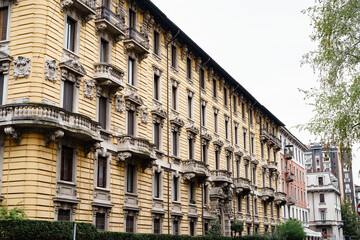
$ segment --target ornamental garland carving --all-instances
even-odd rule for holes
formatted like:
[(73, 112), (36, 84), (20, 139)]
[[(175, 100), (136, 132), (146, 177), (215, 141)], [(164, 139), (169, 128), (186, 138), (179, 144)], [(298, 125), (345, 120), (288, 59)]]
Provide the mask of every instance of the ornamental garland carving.
[(19, 56), (18, 59), (14, 60), (14, 77), (15, 79), (20, 78), (28, 77), (30, 73), (31, 67), (31, 62), (30, 58), (22, 57), (24, 56)]
[(146, 124), (148, 122), (148, 118), (149, 112), (147, 107), (143, 106), (141, 109), (141, 122)]
[(48, 80), (49, 80), (55, 83), (57, 81), (58, 69), (58, 65), (56, 64), (56, 60), (46, 60), (45, 63), (45, 79)]
[(84, 82), (84, 95), (86, 98), (93, 99), (94, 95), (94, 91), (95, 83), (93, 79), (86, 79)]

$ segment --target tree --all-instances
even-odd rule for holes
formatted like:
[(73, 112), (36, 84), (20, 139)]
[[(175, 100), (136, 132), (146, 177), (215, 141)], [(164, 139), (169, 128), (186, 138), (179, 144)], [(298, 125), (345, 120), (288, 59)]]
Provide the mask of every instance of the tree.
[(288, 240), (303, 240), (306, 235), (302, 226), (301, 222), (295, 219), (290, 219), (280, 225), (278, 229), (278, 232), (280, 236), (281, 237)]
[(310, 52), (304, 55), (302, 62), (304, 64), (309, 64), (318, 75), (319, 86), (306, 90), (302, 90), (305, 94), (305, 98), (314, 108), (315, 116), (306, 124), (299, 127), (308, 130), (313, 134), (320, 137), (322, 142), (344, 147), (349, 150), (352, 145), (360, 140), (360, 58), (360, 2), (353, 0), (315, 0), (315, 5), (303, 11), (309, 15), (313, 32), (310, 38), (318, 44), (316, 50)]
[(237, 232), (240, 236), (244, 228), (243, 223), (242, 221), (235, 221), (231, 223), (231, 229), (234, 233), (234, 237), (236, 237)]
[(0, 210), (0, 220), (22, 220), (26, 219), (26, 215), (24, 211), (18, 206), (16, 206), (10, 210), (5, 205), (1, 205)]
[(348, 238), (351, 237), (351, 239), (360, 239), (360, 224), (357, 217), (357, 213), (354, 212), (351, 206), (351, 204), (350, 200), (345, 200), (341, 205), (341, 213), (343, 224), (343, 231), (344, 237)]
[(217, 236), (221, 236), (221, 225), (219, 219), (220, 218), (217, 218), (213, 219), (210, 223), (210, 228), (206, 233), (206, 235)]

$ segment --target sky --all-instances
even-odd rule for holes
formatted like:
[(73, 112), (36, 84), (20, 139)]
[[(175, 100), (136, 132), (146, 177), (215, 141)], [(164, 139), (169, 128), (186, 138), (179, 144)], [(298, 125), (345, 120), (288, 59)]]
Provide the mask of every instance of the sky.
[[(250, 1), (238, 0), (182, 0), (178, 1), (160, 0), (151, 1), (161, 10), (184, 32), (191, 38), (235, 79), (244, 87), (263, 105), (269, 110), (301, 141), (305, 144), (316, 141), (316, 137), (305, 131), (299, 131), (296, 126), (307, 122), (314, 114), (311, 107), (304, 100), (304, 95), (298, 89), (307, 89), (317, 85), (317, 76), (308, 65), (301, 66), (301, 59), (304, 54), (316, 48), (316, 43), (312, 42), (309, 37), (312, 31), (309, 17), (300, 11), (314, 5), (314, 0), (291, 1), (287, 0), (254, 0)], [(353, 161), (353, 175), (355, 184), (360, 185), (360, 181), (357, 174), (360, 169), (360, 161)], [(360, 157), (360, 152), (356, 147), (355, 155)]]

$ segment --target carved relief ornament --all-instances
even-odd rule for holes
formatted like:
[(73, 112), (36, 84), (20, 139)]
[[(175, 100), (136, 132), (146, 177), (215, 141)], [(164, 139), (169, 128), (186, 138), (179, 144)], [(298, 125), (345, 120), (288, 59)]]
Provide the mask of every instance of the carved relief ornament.
[(58, 69), (58, 65), (56, 64), (56, 60), (46, 60), (45, 63), (45, 79), (48, 80), (49, 80), (55, 83), (57, 81)]
[(14, 60), (14, 75), (13, 75), (15, 79), (20, 78), (28, 77), (30, 73), (31, 67), (31, 62), (30, 58), (22, 57), (24, 56), (19, 56), (18, 59)]
[(86, 98), (93, 99), (94, 95), (94, 91), (95, 83), (93, 79), (86, 79), (84, 82), (84, 95)]

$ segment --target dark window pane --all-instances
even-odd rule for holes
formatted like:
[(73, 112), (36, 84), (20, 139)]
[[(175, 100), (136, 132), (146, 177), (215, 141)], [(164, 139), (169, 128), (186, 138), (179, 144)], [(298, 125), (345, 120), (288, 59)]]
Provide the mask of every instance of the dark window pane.
[(177, 132), (174, 131), (172, 134), (174, 136), (172, 137), (173, 143), (173, 154), (174, 156), (178, 156), (178, 139)]
[(177, 88), (173, 86), (172, 89), (172, 108), (176, 110), (177, 108)]
[(154, 99), (159, 100), (160, 96), (160, 81), (159, 83), (160, 77), (158, 75), (154, 74), (154, 91), (153, 95)]
[(134, 232), (134, 216), (127, 216), (126, 219), (126, 232)]
[(195, 234), (195, 222), (191, 221), (190, 224), (189, 228), (190, 226), (190, 236), (194, 236)]
[(127, 192), (132, 193), (134, 192), (134, 166), (129, 164), (127, 167)]
[(190, 58), (187, 58), (187, 78), (190, 79), (191, 79), (192, 75), (192, 62)]
[(107, 159), (103, 157), (98, 157), (98, 187), (101, 187), (106, 188), (106, 181), (107, 163)]
[(171, 53), (172, 53), (171, 60), (171, 66), (175, 68), (176, 66), (176, 62), (177, 52), (176, 52), (177, 50), (175, 46), (173, 45), (172, 44)]
[(161, 233), (160, 228), (161, 228), (160, 223), (160, 219), (156, 218), (154, 220), (154, 233), (159, 234)]
[(155, 123), (154, 126), (154, 142), (156, 149), (158, 149), (159, 151), (160, 147), (160, 125), (159, 123)]
[(127, 127), (127, 133), (128, 135), (132, 135), (133, 137), (134, 133), (134, 129), (135, 131), (134, 126), (135, 128), (134, 123), (135, 125), (134, 120), (134, 111), (129, 110), (128, 112)]
[(102, 39), (101, 40), (100, 56), (100, 62), (108, 62), (108, 42), (106, 40)]
[(64, 80), (64, 86), (63, 103), (63, 108), (71, 112), (73, 111), (73, 93), (74, 83), (66, 80), (65, 82)]
[(129, 26), (130, 28), (134, 28), (135, 27), (136, 17), (136, 13), (132, 10), (130, 8), (129, 13)]
[(58, 211), (58, 221), (70, 221), (70, 210), (60, 209)]
[(4, 87), (4, 76), (1, 72), (0, 74), (0, 105), (3, 105)]
[(201, 68), (200, 71), (200, 85), (202, 89), (205, 89), (205, 74), (204, 69)]
[(104, 129), (106, 129), (107, 115), (107, 98), (103, 97), (99, 97), (99, 120), (100, 126)]
[(216, 79), (213, 79), (213, 97), (216, 98), (217, 96), (217, 83)]
[(160, 196), (160, 173), (156, 172), (155, 171), (154, 180), (154, 197), (159, 198)]
[(61, 174), (60, 179), (66, 181), (72, 181), (72, 177), (73, 161), (73, 150), (74, 149), (63, 146), (62, 145), (61, 160)]
[(135, 79), (135, 60), (131, 58), (129, 58), (128, 63), (128, 82), (130, 85), (134, 85)]
[(67, 33), (66, 46), (67, 49), (73, 52), (75, 51), (75, 35), (76, 21), (75, 21), (69, 17), (67, 17), (66, 29)]
[(173, 195), (174, 193), (173, 198), (174, 201), (178, 201), (178, 177), (174, 177), (173, 180)]
[(96, 228), (99, 230), (105, 230), (105, 213), (101, 213), (97, 212), (96, 215)]
[(1, 40), (6, 40), (7, 36), (7, 32), (8, 16), (8, 7), (3, 7), (5, 8), (0, 8), (0, 28)]
[(154, 53), (158, 55), (160, 55), (160, 34), (158, 32), (154, 31)]
[(179, 235), (179, 225), (178, 220), (174, 220), (173, 223), (173, 234), (175, 235)]

